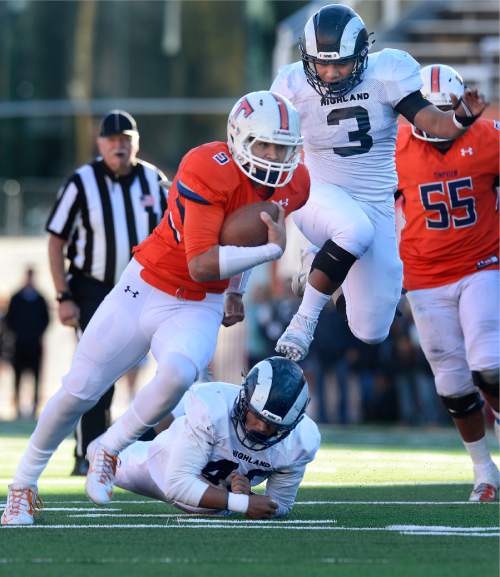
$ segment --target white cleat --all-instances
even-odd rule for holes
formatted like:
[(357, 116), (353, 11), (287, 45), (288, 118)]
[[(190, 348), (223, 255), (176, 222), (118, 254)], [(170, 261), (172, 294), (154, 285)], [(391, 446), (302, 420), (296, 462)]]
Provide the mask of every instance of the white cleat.
[(4, 526), (29, 525), (34, 525), (34, 516), (41, 511), (43, 504), (38, 494), (36, 486), (24, 487), (18, 486), (11, 484), (9, 488), (6, 507), (1, 518), (1, 523)]
[(277, 352), (294, 361), (299, 361), (305, 358), (308, 352), (309, 347), (314, 337), (314, 332), (318, 321), (299, 313), (296, 313), (285, 331), (278, 340), (275, 349)]
[(112, 498), (116, 470), (118, 462), (118, 455), (106, 449), (95, 440), (89, 445), (86, 456), (89, 462), (89, 470), (87, 475), (85, 487), (88, 497), (95, 503), (99, 505), (104, 505), (109, 503)]
[(498, 488), (493, 485), (486, 483), (482, 483), (474, 487), (469, 497), (469, 502), (496, 502), (498, 499)]

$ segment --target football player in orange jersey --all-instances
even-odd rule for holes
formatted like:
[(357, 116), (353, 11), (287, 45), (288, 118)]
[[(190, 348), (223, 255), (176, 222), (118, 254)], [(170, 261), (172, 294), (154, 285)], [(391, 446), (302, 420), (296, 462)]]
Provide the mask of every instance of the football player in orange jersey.
[[(498, 192), (499, 122), (480, 119), (463, 135), (453, 140), (438, 139), (409, 125), (401, 126), (398, 133), (396, 158), (400, 193), (398, 207), (401, 212), (400, 253), (404, 269), (404, 282), (423, 350), (434, 374), (437, 392), (453, 419), (473, 463), (475, 483), (469, 501), (495, 501), (498, 495), (499, 473), (487, 447), (480, 391), (492, 410), (499, 426), (499, 269)], [(443, 65), (432, 65), (422, 69), (423, 95), (437, 106), (449, 111), (452, 104), (450, 93), (461, 96), (464, 82), (453, 68)]]
[[(242, 319), (241, 295), (245, 279), (240, 276), (256, 265), (280, 258), (285, 247), (284, 215), (306, 204), (309, 193), (308, 171), (300, 162), (302, 140), (298, 113), (288, 100), (269, 91), (248, 93), (236, 103), (228, 118), (228, 142), (212, 142), (193, 149), (184, 156), (169, 193), (168, 208), (160, 225), (135, 251), (135, 255), (113, 290), (99, 307), (79, 342), (69, 373), (63, 378), (63, 385), (45, 407), (9, 488), (8, 502), (2, 518), (2, 525), (32, 524), (38, 498), (37, 481), (53, 452), (75, 425), (82, 413), (90, 409), (112, 384), (151, 349), (158, 364), (156, 376), (138, 392), (129, 409), (105, 433), (89, 446), (88, 454), (90, 466), (85, 489), (95, 503), (105, 504), (111, 499), (118, 454), (170, 411), (208, 363), (214, 353), (218, 330), (224, 319), (224, 293), (227, 289), (226, 325)], [(225, 216), (242, 206), (262, 200), (274, 201), (280, 205), (279, 217), (276, 223), (265, 212), (260, 215), (268, 228), (268, 243), (257, 247), (219, 246), (219, 233)]]

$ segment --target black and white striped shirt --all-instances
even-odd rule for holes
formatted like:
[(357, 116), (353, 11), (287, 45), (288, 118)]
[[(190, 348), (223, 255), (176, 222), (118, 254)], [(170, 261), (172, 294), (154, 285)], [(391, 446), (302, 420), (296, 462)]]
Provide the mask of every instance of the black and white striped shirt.
[(157, 167), (138, 159), (129, 175), (117, 178), (107, 167), (100, 157), (93, 162), (77, 169), (60, 192), (47, 222), (46, 231), (68, 241), (67, 256), (71, 263), (71, 269), (79, 269), (85, 274), (110, 285), (114, 285), (131, 258), (132, 248), (146, 238), (159, 223), (166, 208), (167, 192), (158, 182), (167, 179)]

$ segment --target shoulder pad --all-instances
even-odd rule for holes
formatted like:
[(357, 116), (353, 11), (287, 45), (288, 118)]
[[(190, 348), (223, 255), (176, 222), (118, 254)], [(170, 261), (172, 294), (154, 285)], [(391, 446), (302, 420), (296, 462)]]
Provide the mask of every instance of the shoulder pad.
[(386, 48), (379, 52), (372, 55), (376, 57), (374, 68), (374, 75), (381, 80), (385, 80), (396, 81), (406, 79), (415, 75), (419, 85), (416, 90), (420, 89), (422, 82), (420, 76), (420, 65), (410, 54), (402, 50)]
[(309, 417), (306, 414), (289, 437), (290, 441), (293, 445), (290, 448), (295, 456), (295, 463), (293, 464), (302, 465), (307, 464), (313, 460), (320, 446), (321, 436), (318, 428), (314, 421)]
[(188, 152), (183, 158), (177, 175), (179, 180), (185, 185), (194, 190), (201, 186), (205, 192), (210, 191), (216, 197), (233, 192), (241, 183), (241, 172), (233, 160), (225, 143), (219, 142), (212, 142), (197, 147)]
[(216, 424), (220, 420), (226, 421), (241, 387), (227, 383), (215, 382), (197, 384), (193, 385), (185, 395), (184, 406), (186, 415), (191, 423), (195, 425), (197, 421), (212, 425)]
[(303, 70), (302, 63), (300, 61), (283, 66), (278, 73), (270, 88), (270, 90), (284, 96), (293, 102), (293, 100), (305, 79), (305, 76)]

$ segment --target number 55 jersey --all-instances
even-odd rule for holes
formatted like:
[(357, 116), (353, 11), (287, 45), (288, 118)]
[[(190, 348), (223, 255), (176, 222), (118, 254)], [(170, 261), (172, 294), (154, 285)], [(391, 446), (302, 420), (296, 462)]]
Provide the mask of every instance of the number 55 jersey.
[(284, 67), (273, 82), (271, 90), (287, 97), (296, 106), (301, 118), (301, 131), (304, 138), (305, 163), (313, 181), (340, 186), (356, 200), (385, 201), (396, 191), (397, 180), (394, 159), (398, 113), (395, 108), (403, 98), (421, 89), (422, 83), (419, 71), (419, 65), (408, 53), (390, 48), (368, 55), (368, 63), (361, 82), (348, 94), (338, 97), (320, 97), (309, 84), (300, 61)]
[(399, 182), (398, 189), (402, 195), (398, 201), (398, 213), (400, 210), (400, 253), (404, 266), (404, 287), (408, 290), (431, 288), (452, 283), (477, 271), (498, 268), (498, 246), (499, 242), (498, 213), (499, 122), (479, 118), (465, 134), (455, 140), (449, 150), (444, 154), (431, 144), (412, 135), (411, 126), (405, 125), (399, 128), (396, 159)]

